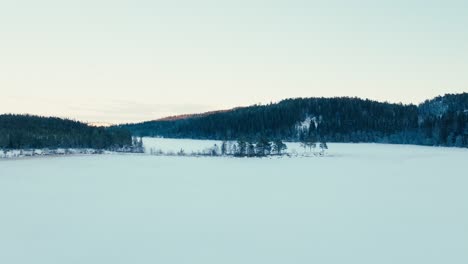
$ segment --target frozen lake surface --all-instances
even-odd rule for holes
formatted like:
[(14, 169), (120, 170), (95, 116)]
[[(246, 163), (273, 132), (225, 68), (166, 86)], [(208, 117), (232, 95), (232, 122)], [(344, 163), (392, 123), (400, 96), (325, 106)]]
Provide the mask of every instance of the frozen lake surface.
[[(246, 264), (301, 263), (413, 264), (468, 263), (468, 149), (458, 149), (368, 144), (330, 144), (330, 156), (322, 158), (220, 158), (170, 157), (143, 155), (104, 155), (0, 160), (0, 263), (62, 264), (67, 263), (100, 264), (157, 263)], [(146, 139), (144, 144), (176, 151), (180, 148), (197, 150), (212, 146), (212, 142), (180, 140)], [(298, 145), (290, 144), (289, 148), (301, 151)]]

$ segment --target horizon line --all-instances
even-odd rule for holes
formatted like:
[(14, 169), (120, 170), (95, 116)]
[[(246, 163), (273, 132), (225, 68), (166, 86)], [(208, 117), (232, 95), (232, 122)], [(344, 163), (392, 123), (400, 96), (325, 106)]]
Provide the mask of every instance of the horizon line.
[(409, 103), (384, 101), (381, 100), (355, 96), (337, 96), (305, 97), (291, 97), (265, 103), (260, 102), (253, 104), (221, 109), (220, 108), (202, 112), (196, 112), (170, 115), (152, 119), (132, 122), (122, 122), (118, 123), (103, 121), (88, 121), (76, 118), (57, 115), (43, 115), (31, 113), (16, 113), (12, 112), (0, 113), (0, 115), (12, 115), (33, 116), (51, 118), (58, 118), (80, 122), (91, 126), (100, 127), (107, 127), (123, 125), (127, 125), (158, 121), (171, 120), (177, 119), (186, 116), (186, 117), (207, 115), (221, 112), (225, 112), (243, 108), (258, 106), (265, 106), (280, 103), (287, 100), (308, 99), (337, 99), (341, 98), (346, 99), (357, 99), (365, 101), (371, 101), (379, 103), (383, 103), (407, 106), (418, 106), (426, 102), (449, 95), (462, 95), (468, 93), (468, 92), (463, 92), (459, 93), (447, 93), (430, 98), (418, 103)]

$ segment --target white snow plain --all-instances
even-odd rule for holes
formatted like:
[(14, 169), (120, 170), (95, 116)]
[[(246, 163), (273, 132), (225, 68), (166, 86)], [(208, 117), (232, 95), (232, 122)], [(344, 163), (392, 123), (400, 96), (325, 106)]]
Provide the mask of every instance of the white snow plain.
[[(0, 160), (0, 264), (51, 264), (76, 263), (91, 264), (150, 263), (231, 264), (319, 263), (394, 264), (437, 263), (468, 264), (468, 149), (461, 149), (369, 144), (330, 144), (329, 157), (266, 158), (178, 157), (153, 156), (142, 154), (98, 155)], [(146, 144), (173, 146), (186, 149), (212, 146), (212, 142), (181, 140), (145, 139)]]

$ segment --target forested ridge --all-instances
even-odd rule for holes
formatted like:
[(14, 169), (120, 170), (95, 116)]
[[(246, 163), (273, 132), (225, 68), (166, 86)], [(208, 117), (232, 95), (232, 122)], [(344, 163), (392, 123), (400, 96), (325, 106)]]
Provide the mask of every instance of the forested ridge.
[(367, 142), (448, 146), (468, 147), (468, 93), (450, 94), (429, 100), (419, 105), (409, 105), (388, 103), (349, 97), (329, 98), (303, 98), (287, 99), (276, 103), (238, 108), (228, 111), (215, 112), (210, 114), (198, 115), (139, 123), (122, 125), (117, 127), (128, 129), (136, 136), (159, 136), (177, 138), (232, 140), (266, 137), (286, 140), (299, 141), (306, 137), (312, 136), (322, 141), (335, 142)]
[(114, 128), (93, 127), (83, 123), (71, 120), (52, 117), (44, 117), (28, 115), (21, 115), (5, 114), (0, 116), (0, 149), (7, 149), (44, 148), (89, 148), (102, 149), (119, 148), (132, 145), (132, 137), (130, 132), (126, 129)]
[(151, 121), (135, 124), (127, 124), (107, 128), (90, 126), (81, 122), (53, 117), (5, 114), (0, 116), (0, 149), (38, 148), (85, 148), (106, 149), (132, 146), (132, 136), (160, 136), (174, 138), (181, 138), (254, 141), (263, 138), (275, 140), (335, 142), (367, 142), (468, 147), (468, 93), (440, 96), (418, 105), (404, 105), (345, 97), (333, 98), (302, 98), (288, 99), (275, 103), (237, 108), (230, 110)]

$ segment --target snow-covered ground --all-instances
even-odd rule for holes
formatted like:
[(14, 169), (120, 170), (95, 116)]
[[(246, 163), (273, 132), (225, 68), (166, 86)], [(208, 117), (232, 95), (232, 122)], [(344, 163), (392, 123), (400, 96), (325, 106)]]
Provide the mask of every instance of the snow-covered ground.
[[(171, 153), (175, 154), (182, 150), (187, 154), (196, 153), (203, 153), (208, 151), (216, 145), (219, 149), (221, 147), (222, 141), (210, 140), (201, 140), (179, 139), (151, 138), (143, 138), (145, 149), (145, 153), (148, 154), (156, 153), (161, 150), (164, 154)], [(312, 152), (310, 150), (306, 151), (300, 146), (300, 143), (285, 142), (288, 148), (285, 153), (298, 154), (309, 154)], [(232, 142), (227, 142), (229, 147), (237, 143), (234, 141), (230, 141)], [(342, 144), (341, 150), (345, 147), (346, 149), (346, 144)], [(318, 147), (314, 152), (319, 152)], [(332, 151), (329, 153), (337, 153)]]
[[(268, 158), (260, 159), (209, 157), (205, 158), (140, 155), (97, 155), (5, 160), (0, 160), (0, 263), (16, 264), (95, 263), (189, 263), (218, 264), (243, 263), (357, 263), (362, 264), (389, 263), (437, 263), (468, 264), (468, 149), (460, 149), (370, 144), (330, 144), (329, 156), (325, 158)], [(168, 148), (176, 147), (196, 150), (212, 146), (212, 142), (180, 140), (145, 139), (145, 143)], [(288, 148), (303, 151), (293, 144)]]
[(213, 140), (201, 140), (179, 139), (175, 139), (153, 138), (143, 138), (143, 141), (145, 149), (145, 153), (150, 154), (157, 151), (161, 150), (165, 153), (176, 153), (183, 149), (185, 153), (197, 152), (201, 152), (209, 148), (211, 148), (216, 144), (217, 146), (221, 146), (222, 142)]
[(109, 151), (104, 151), (96, 149), (88, 149), (68, 148), (66, 149), (60, 148), (56, 149), (22, 149), (4, 150), (0, 149), (0, 159), (23, 158), (28, 157), (49, 156), (72, 155), (81, 155), (102, 154), (113, 154)]

